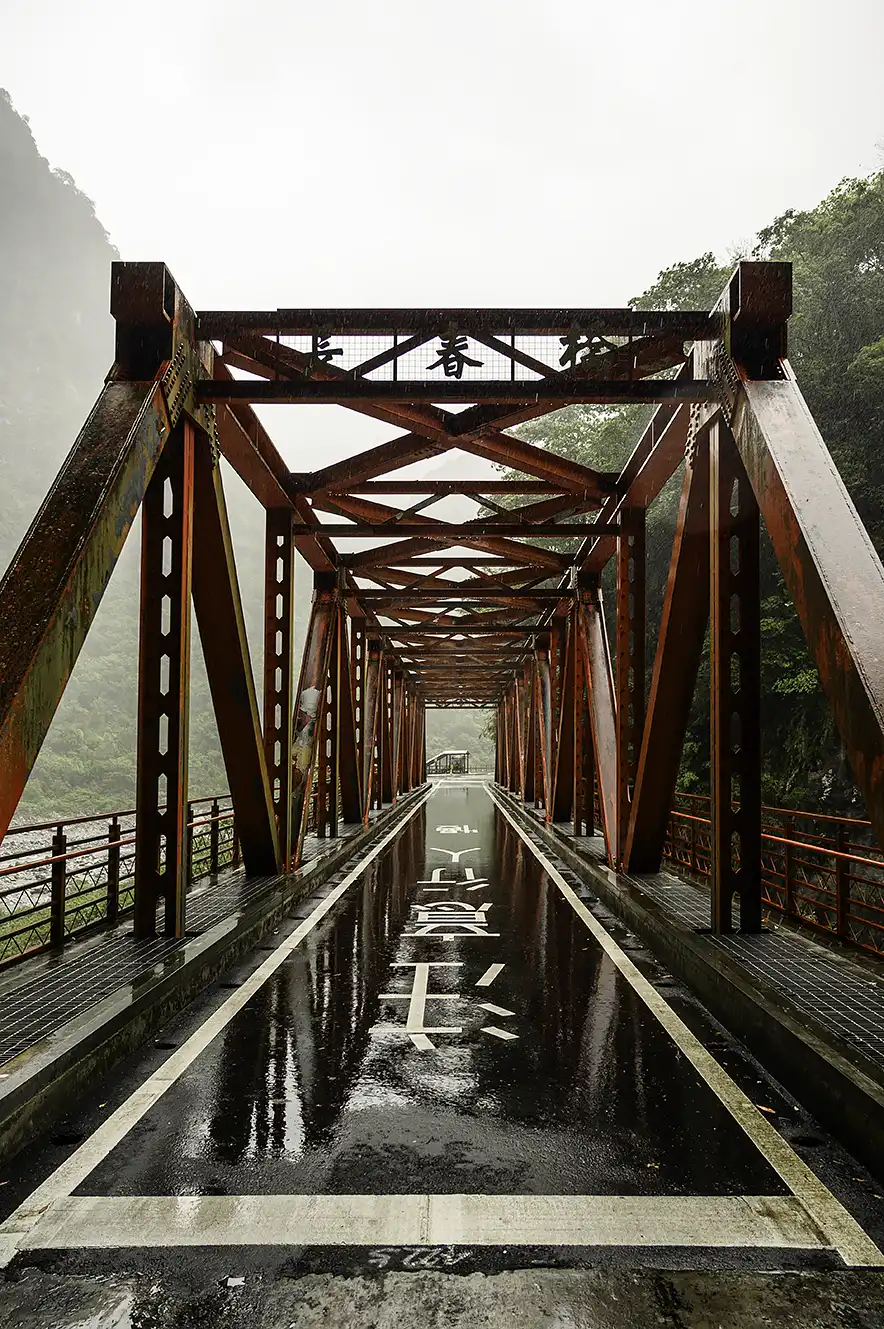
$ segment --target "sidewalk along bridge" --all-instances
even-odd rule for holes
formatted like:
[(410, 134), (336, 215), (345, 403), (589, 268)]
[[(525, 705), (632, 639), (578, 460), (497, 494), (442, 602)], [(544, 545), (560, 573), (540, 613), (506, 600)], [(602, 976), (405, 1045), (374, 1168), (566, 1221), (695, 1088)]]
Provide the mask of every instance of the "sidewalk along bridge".
[[(529, 1251), (643, 1250), (637, 1263), (677, 1259), (823, 1269), (882, 1263), (878, 1185), (833, 1137), (863, 1156), (884, 1137), (884, 1015), (876, 966), (882, 950), (884, 791), (884, 572), (801, 395), (786, 355), (792, 272), (786, 263), (741, 262), (713, 311), (606, 309), (293, 309), (195, 312), (163, 264), (114, 264), (115, 360), (96, 405), (0, 585), (0, 891), (7, 905), (0, 1006), (12, 1030), (0, 1092), (21, 1117), (25, 1081), (36, 1065), (44, 1094), (87, 1025), (93, 1063), (108, 1019), (148, 1022), (145, 993), (168, 1018), (171, 986), (221, 972), (217, 948), (235, 935), (238, 973), (176, 1017), (175, 1032), (85, 1103), (77, 1127), (27, 1154), (3, 1201), (0, 1256), (8, 1263), (51, 1251), (69, 1269), (88, 1251), (177, 1247), (266, 1252), (297, 1246), (297, 1270), (347, 1264), (378, 1268), (406, 1248), (450, 1249), (453, 1268), (533, 1262)], [(24, 787), (138, 509), (142, 519), (136, 806), (102, 820), (10, 828)], [(763, 517), (868, 813), (863, 822), (761, 806), (759, 542)], [(516, 438), (509, 429), (572, 402), (647, 403), (650, 420), (620, 474), (601, 472)], [(288, 468), (254, 408), (270, 404), (339, 404), (392, 426), (389, 441), (311, 472)], [(266, 510), (263, 690), (253, 678), (218, 458), (224, 457)], [(494, 779), (427, 780), (426, 713), (430, 707), (489, 707), (497, 716)], [(187, 795), (191, 601), (203, 649), (230, 795), (196, 804)], [(683, 463), (683, 483), (658, 641), (646, 659), (646, 512)], [(679, 761), (707, 632), (710, 652), (711, 789), (704, 801), (676, 791)], [(501, 465), (512, 478), (467, 480), (402, 477), (400, 469), (459, 449)], [(294, 551), (313, 569), (313, 599), (300, 666), (293, 653)], [(793, 1100), (714, 1023), (726, 1005), (747, 1041), (803, 1090)], [(475, 500), (476, 517), (451, 519), (432, 510), (451, 494)], [(617, 581), (610, 643), (600, 576), (613, 559)], [(875, 954), (820, 947), (820, 933)], [(790, 920), (783, 932), (762, 931), (772, 911)], [(267, 955), (248, 949), (272, 928)], [(66, 1016), (47, 1020), (64, 989)]]

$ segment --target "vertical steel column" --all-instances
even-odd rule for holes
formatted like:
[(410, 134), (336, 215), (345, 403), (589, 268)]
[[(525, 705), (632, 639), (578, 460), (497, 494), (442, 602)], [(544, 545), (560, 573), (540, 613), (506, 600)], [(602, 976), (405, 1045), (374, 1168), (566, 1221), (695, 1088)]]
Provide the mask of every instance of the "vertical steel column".
[(335, 838), (338, 834), (339, 808), (340, 719), (342, 686), (349, 684), (349, 680), (344, 680), (341, 675), (342, 654), (341, 649), (342, 617), (339, 606), (336, 616), (336, 625), (329, 670), (329, 694), (327, 718), (327, 757), (328, 771), (326, 801), (326, 818), (329, 837)]
[(586, 716), (585, 673), (580, 656), (580, 644), (575, 605), (571, 626), (570, 650), (574, 656), (571, 664), (574, 674), (573, 748), (572, 830), (575, 835), (582, 835), (585, 816), (585, 768)]
[(361, 766), (360, 753), (357, 747), (354, 712), (353, 671), (351, 664), (347, 616), (343, 605), (339, 604), (338, 640), (339, 668), (338, 717), (338, 748), (337, 763), (340, 794), (340, 816), (345, 823), (354, 824), (360, 822), (362, 814), (361, 791)]
[(393, 665), (385, 662), (382, 671), (381, 701), (379, 722), (383, 740), (380, 756), (381, 766), (381, 804), (391, 804), (394, 800), (394, 761), (393, 738)]
[(364, 801), (365, 790), (363, 786), (364, 770), (364, 752), (363, 747), (365, 719), (365, 699), (366, 649), (365, 617), (350, 615), (350, 658), (351, 692), (353, 704), (354, 738), (360, 793), (360, 806)]
[(759, 509), (729, 429), (722, 421), (710, 428), (710, 560), (712, 927), (717, 933), (731, 929), (733, 893), (740, 893), (740, 931), (756, 932), (761, 929), (761, 798)]
[(629, 812), (640, 752), (645, 710), (645, 582), (646, 568), (645, 545), (645, 511), (632, 508), (621, 516), (621, 532), (617, 541), (616, 656), (617, 790), (617, 867), (623, 865), (629, 824)]
[(494, 779), (496, 784), (502, 783), (502, 702), (498, 701), (496, 712), (495, 741), (495, 756)]
[(288, 509), (268, 509), (266, 513), (265, 544), (265, 569), (263, 726), (265, 755), (278, 831), (280, 851), (285, 871), (291, 868), (292, 842), (291, 806), (292, 798), (293, 633), (294, 629), (294, 552), (292, 540), (292, 512)]
[(401, 670), (392, 669), (390, 690), (392, 751), (391, 756), (391, 801), (395, 803), (403, 786), (403, 761), (405, 753), (405, 737), (403, 703), (404, 676)]
[(182, 936), (185, 929), (185, 898), (188, 874), (186, 848), (188, 740), (194, 465), (194, 427), (185, 419), (176, 426), (161, 455), (142, 504), (141, 593), (140, 618), (134, 929), (137, 937), (155, 936), (158, 899), (164, 899), (164, 934)]
[(576, 645), (577, 637), (576, 610), (570, 617), (564, 649), (559, 652), (560, 666), (559, 710), (558, 740), (556, 746), (552, 821), (566, 821), (574, 815), (576, 785), (577, 781), (575, 759), (576, 753), (577, 697)]
[(551, 673), (548, 638), (544, 642), (538, 643), (535, 649), (538, 694), (537, 699), (537, 708), (539, 731), (539, 740), (538, 745), (541, 776), (541, 794), (547, 822), (552, 819), (552, 784), (553, 774)]
[(367, 823), (373, 800), (377, 793), (375, 773), (376, 769), (375, 750), (382, 742), (379, 715), (383, 682), (383, 665), (382, 644), (379, 638), (364, 639), (364, 676), (362, 748), (363, 766), (362, 796), (363, 800), (363, 818)]
[(337, 735), (339, 704), (338, 672), (340, 655), (339, 648), (339, 615), (336, 609), (328, 669), (320, 700), (317, 740), (317, 834), (321, 837), (337, 835)]
[(536, 784), (535, 779), (537, 755), (536, 733), (537, 729), (537, 708), (536, 704), (537, 690), (534, 666), (528, 665), (526, 669), (526, 681), (528, 709), (526, 728), (523, 798), (526, 803), (534, 804), (536, 796)]
[(301, 666), (293, 725), (292, 799), (293, 852), (295, 863), (299, 861), (305, 831), (317, 749), (325, 707), (325, 697), (330, 653), (337, 609), (334, 591), (318, 586), (314, 591), (313, 602)]

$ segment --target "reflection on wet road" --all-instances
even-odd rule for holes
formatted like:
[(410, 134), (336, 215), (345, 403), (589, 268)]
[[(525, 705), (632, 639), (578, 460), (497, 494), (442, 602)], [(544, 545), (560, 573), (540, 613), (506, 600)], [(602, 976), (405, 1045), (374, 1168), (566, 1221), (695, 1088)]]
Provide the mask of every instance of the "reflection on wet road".
[(93, 1194), (180, 1194), (480, 1192), (607, 1194), (776, 1194), (784, 1187), (611, 964), (481, 788), (443, 786), (387, 854), (374, 865), (81, 1190)]
[[(69, 1182), (46, 1191), (50, 1204), (27, 1241), (32, 1248), (235, 1246), (374, 1250), (411, 1247), (556, 1249), (560, 1254), (596, 1246), (692, 1250), (746, 1254), (776, 1249), (775, 1263), (863, 1254), (865, 1235), (767, 1124), (740, 1126), (739, 1089), (730, 1098), (687, 1045), (693, 1035), (651, 990), (609, 933), (614, 924), (582, 884), (568, 885), (478, 783), (443, 783), (364, 867), (330, 883), (299, 908), (295, 930), (274, 946), (265, 967), (247, 977), (242, 999), (230, 997), (196, 1029), (131, 1118), (93, 1136)], [(846, 1219), (850, 1240), (832, 1237), (831, 1216)], [(795, 1197), (817, 1184), (816, 1208)]]

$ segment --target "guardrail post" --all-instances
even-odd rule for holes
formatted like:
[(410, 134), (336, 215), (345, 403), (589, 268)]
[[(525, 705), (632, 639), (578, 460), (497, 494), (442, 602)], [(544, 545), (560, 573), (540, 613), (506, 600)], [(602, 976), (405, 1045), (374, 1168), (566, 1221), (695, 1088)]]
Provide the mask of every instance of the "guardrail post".
[(220, 826), (219, 819), (220, 813), (219, 804), (216, 797), (211, 804), (210, 841), (210, 872), (215, 875), (219, 870), (219, 846)]
[(692, 874), (698, 875), (698, 868), (696, 850), (696, 819), (692, 814), (689, 816), (690, 838), (690, 846), (689, 850), (690, 854), (690, 870)]
[(67, 850), (67, 842), (63, 827), (59, 824), (52, 839), (51, 855), (56, 860), (51, 863), (51, 902), (50, 925), (50, 945), (57, 946), (63, 945), (65, 937), (66, 862), (64, 856)]
[(119, 818), (115, 814), (109, 823), (108, 832), (107, 887), (107, 921), (111, 923), (117, 920), (119, 909), (120, 841), (121, 837)]
[(784, 860), (785, 912), (787, 916), (794, 917), (795, 913), (793, 855), (793, 847), (791, 842), (794, 837), (794, 824), (791, 816), (783, 819), (784, 851)]
[[(838, 856), (835, 860), (835, 872), (837, 931), (838, 937), (847, 938), (849, 933), (849, 869), (850, 863), (848, 858)], [(836, 824), (835, 847), (840, 855), (847, 851), (847, 832), (845, 824), (840, 822)]]

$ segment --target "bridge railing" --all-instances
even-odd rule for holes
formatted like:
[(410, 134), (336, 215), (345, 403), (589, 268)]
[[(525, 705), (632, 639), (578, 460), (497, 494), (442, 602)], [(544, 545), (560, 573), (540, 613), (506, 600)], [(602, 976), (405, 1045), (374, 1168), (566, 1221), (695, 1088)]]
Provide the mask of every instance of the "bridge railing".
[[(766, 908), (879, 955), (884, 955), (884, 853), (876, 845), (870, 821), (766, 806), (762, 810), (762, 899)], [(670, 817), (664, 854), (668, 865), (682, 875), (701, 881), (711, 879), (711, 821), (709, 796), (679, 793)]]
[[(20, 958), (61, 945), (99, 925), (113, 922), (131, 912), (134, 903), (135, 815), (131, 809), (9, 828), (0, 851), (0, 968)], [(187, 832), (190, 882), (239, 863), (239, 844), (229, 795), (193, 800), (188, 805)]]

